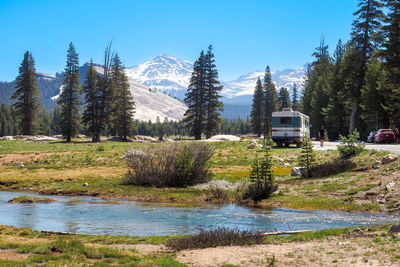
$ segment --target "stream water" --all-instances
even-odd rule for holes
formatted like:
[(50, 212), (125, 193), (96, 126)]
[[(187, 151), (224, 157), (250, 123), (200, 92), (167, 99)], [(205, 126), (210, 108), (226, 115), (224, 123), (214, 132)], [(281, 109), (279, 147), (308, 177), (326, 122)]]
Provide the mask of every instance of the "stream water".
[(56, 200), (55, 202), (26, 204), (8, 202), (9, 200), (22, 195), (37, 196), (36, 194), (0, 191), (0, 224), (21, 227), (28, 227), (39, 230), (47, 230), (94, 234), (126, 235), (135, 236), (145, 236), (179, 234), (192, 234), (197, 232), (201, 229), (207, 229), (221, 227), (255, 230), (319, 230), (329, 228), (396, 223), (400, 223), (400, 217), (382, 214), (348, 213), (342, 212), (320, 211), (304, 211), (291, 209), (275, 208), (270, 210), (260, 209), (252, 209), (231, 204), (223, 205), (204, 205), (197, 207), (180, 207), (169, 204), (114, 200), (113, 201), (87, 197), (48, 196)]

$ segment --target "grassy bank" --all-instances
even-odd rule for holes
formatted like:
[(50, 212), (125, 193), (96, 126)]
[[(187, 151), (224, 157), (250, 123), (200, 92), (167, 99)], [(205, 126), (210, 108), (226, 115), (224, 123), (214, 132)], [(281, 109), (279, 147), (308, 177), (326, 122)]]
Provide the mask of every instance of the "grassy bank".
[[(127, 169), (122, 157), (126, 151), (131, 149), (154, 144), (112, 142), (92, 143), (87, 140), (76, 140), (70, 144), (56, 141), (52, 142), (31, 142), (20, 140), (0, 141), (0, 190), (17, 191), (26, 191), (44, 194), (73, 195), (87, 195), (108, 198), (118, 198), (134, 200), (191, 203), (199, 203), (212, 199), (207, 189), (198, 189), (194, 187), (182, 188), (157, 188), (126, 185), (125, 176)], [(379, 161), (385, 153), (365, 151), (354, 159), (358, 166), (351, 171), (324, 178), (302, 179), (290, 176), (290, 169), (296, 165), (301, 150), (294, 148), (272, 149), (273, 168), (278, 186), (278, 190), (271, 199), (262, 202), (260, 206), (277, 206), (304, 209), (327, 209), (332, 210), (377, 212), (383, 209), (376, 202), (376, 197), (371, 199), (366, 198), (365, 194), (376, 189), (382, 191), (386, 183), (380, 178), (392, 175), (399, 170), (398, 162), (382, 166), (377, 169), (373, 166), (375, 161)], [(252, 161), (257, 155), (261, 158), (262, 154), (255, 149), (247, 149), (251, 140), (240, 142), (221, 142), (213, 143), (216, 152), (209, 162), (213, 180), (224, 180), (234, 183), (246, 180), (249, 175)], [(326, 162), (339, 156), (336, 151), (316, 152), (318, 162)], [(236, 190), (227, 190), (226, 197), (223, 201), (229, 202), (234, 201), (240, 193)]]

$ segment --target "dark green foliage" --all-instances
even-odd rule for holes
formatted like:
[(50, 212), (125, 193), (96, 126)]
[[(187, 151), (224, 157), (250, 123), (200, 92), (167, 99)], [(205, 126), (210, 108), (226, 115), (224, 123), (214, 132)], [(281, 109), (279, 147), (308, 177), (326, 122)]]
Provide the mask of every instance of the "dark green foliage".
[(18, 127), (16, 118), (16, 114), (15, 110), (13, 106), (7, 106), (1, 103), (0, 108), (0, 136), (4, 136), (17, 135)]
[(87, 129), (90, 136), (92, 136), (92, 142), (100, 141), (99, 131), (97, 130), (101, 127), (99, 125), (100, 117), (99, 119), (100, 113), (100, 104), (101, 94), (100, 89), (98, 85), (99, 77), (94, 67), (94, 66), (92, 61), (89, 68), (86, 73), (86, 78), (83, 85), (83, 91), (85, 98), (85, 103), (82, 120), (85, 125), (87, 125)]
[(132, 131), (134, 124), (133, 118), (135, 107), (134, 108), (135, 103), (131, 94), (130, 90), (130, 86), (121, 61), (117, 53), (113, 59), (112, 65), (112, 69), (111, 78), (113, 86), (113, 92), (112, 117), (111, 121), (112, 123), (112, 127), (115, 131), (115, 135), (120, 136), (122, 140), (126, 141), (128, 136), (132, 135)]
[(278, 110), (282, 110), (284, 108), (291, 108), (291, 103), (290, 99), (289, 92), (287, 89), (287, 88), (282, 87), (279, 92), (278, 98), (279, 104), (278, 102), (279, 107)]
[(265, 101), (262, 82), (261, 81), (258, 77), (253, 97), (252, 109), (251, 112), (250, 117), (252, 129), (254, 134), (258, 134), (257, 135), (259, 138), (263, 132), (264, 110), (264, 105)]
[(267, 66), (265, 71), (264, 80), (264, 94), (265, 100), (264, 121), (264, 135), (266, 136), (271, 132), (272, 112), (273, 112), (277, 110), (278, 102), (277, 94), (275, 86), (273, 82), (272, 83), (272, 78), (269, 66)]
[(161, 144), (156, 147), (151, 145), (140, 150), (133, 150), (128, 152), (124, 157), (126, 160), (129, 170), (127, 177), (127, 183), (136, 185), (162, 187), (174, 186), (175, 187), (183, 187), (203, 182), (205, 182), (210, 174), (206, 164), (213, 153), (213, 148), (207, 144), (199, 143), (191, 143), (187, 144), (177, 143), (171, 144)]
[(356, 164), (350, 160), (346, 160), (340, 159), (341, 160), (336, 160), (322, 164), (316, 165), (311, 167), (309, 171), (309, 178), (325, 177), (328, 176), (341, 173), (350, 170), (356, 166)]
[(360, 137), (359, 133), (356, 128), (353, 132), (353, 133), (349, 134), (347, 139), (345, 136), (340, 136), (340, 138), (342, 142), (341, 144), (337, 146), (337, 148), (342, 158), (348, 158), (357, 155), (363, 151), (365, 147), (365, 144), (359, 142), (358, 140)]
[(359, 115), (359, 108), (361, 96), (361, 90), (364, 85), (365, 74), (366, 74), (368, 62), (374, 52), (379, 46), (382, 41), (382, 35), (380, 30), (381, 26), (381, 22), (384, 17), (384, 15), (381, 9), (383, 5), (379, 0), (360, 0), (359, 9), (353, 14), (357, 16), (352, 25), (353, 27), (351, 35), (351, 43), (354, 49), (354, 66), (351, 70), (352, 75), (348, 79), (348, 84), (352, 84), (347, 89), (352, 100), (351, 112), (349, 122), (349, 132), (352, 132), (357, 127), (356, 123)]
[(211, 44), (208, 48), (207, 53), (205, 57), (205, 83), (204, 81), (205, 89), (205, 94), (206, 104), (205, 102), (206, 113), (205, 134), (207, 139), (209, 138), (218, 131), (218, 128), (221, 122), (221, 112), (223, 112), (223, 104), (220, 100), (221, 96), (220, 94), (223, 87), (218, 80), (218, 72), (215, 63), (214, 55)]
[(295, 111), (299, 110), (298, 92), (297, 86), (294, 82), (293, 86), (293, 90), (292, 101), (291, 106), (292, 104), (292, 109)]
[(242, 199), (250, 199), (254, 201), (254, 202), (258, 202), (269, 197), (273, 192), (277, 190), (277, 185), (274, 184), (274, 176), (272, 170), (272, 160), (270, 156), (270, 148), (268, 145), (265, 150), (265, 154), (263, 159), (261, 161), (256, 157), (252, 164), (252, 168), (250, 176), (250, 181), (251, 183), (244, 191)]
[(386, 103), (387, 111), (390, 115), (391, 125), (396, 127), (400, 127), (400, 105), (399, 107), (400, 99), (400, 46), (400, 0), (386, 0), (387, 6), (389, 11), (385, 21), (384, 32), (385, 41), (381, 53), (384, 59), (383, 64), (385, 72), (385, 76), (382, 80), (382, 89), (386, 91)]
[(70, 43), (69, 48), (67, 54), (67, 61), (64, 76), (63, 86), (59, 97), (58, 102), (61, 108), (61, 115), (60, 126), (63, 136), (67, 142), (71, 142), (71, 138), (75, 136), (79, 132), (80, 128), (80, 114), (79, 114), (81, 102), (80, 103), (81, 93), (81, 89), (79, 67), (79, 62), (78, 55), (72, 43)]
[(305, 168), (304, 169), (303, 173), (302, 171), (302, 176), (306, 177), (310, 177), (311, 173), (310, 172), (311, 168), (316, 165), (315, 155), (313, 150), (313, 146), (309, 137), (305, 136), (303, 139), (302, 144), (301, 154), (299, 160), (300, 165)]
[(166, 245), (170, 248), (174, 250), (178, 250), (202, 248), (222, 246), (239, 246), (261, 244), (263, 243), (263, 234), (260, 232), (245, 230), (232, 229), (224, 228), (216, 228), (218, 229), (206, 230), (201, 230), (199, 234), (183, 238), (177, 238), (169, 239)]
[(322, 108), (322, 112), (324, 119), (324, 124), (326, 129), (329, 133), (332, 140), (337, 140), (340, 134), (347, 134), (348, 130), (348, 125), (347, 121), (348, 117), (350, 102), (349, 104), (348, 98), (344, 90), (345, 84), (344, 78), (344, 74), (342, 70), (343, 66), (343, 61), (346, 50), (345, 46), (339, 38), (339, 40), (335, 50), (332, 61), (333, 61), (333, 70), (330, 85), (328, 92), (329, 98), (326, 106)]
[(13, 105), (15, 109), (16, 114), (18, 118), (18, 124), (19, 132), (24, 135), (33, 135), (36, 133), (38, 126), (37, 117), (37, 113), (40, 107), (39, 98), (39, 94), (37, 82), (37, 78), (34, 59), (29, 51), (25, 52), (23, 61), (19, 69), (19, 75), (16, 79), (16, 87), (17, 89), (11, 99), (16, 101)]
[(184, 120), (191, 132), (194, 136), (196, 140), (200, 140), (204, 129), (206, 118), (206, 110), (205, 87), (205, 78), (206, 74), (205, 69), (205, 56), (202, 50), (199, 57), (195, 62), (193, 66), (193, 70), (188, 89), (186, 93), (184, 102), (188, 108), (185, 114), (185, 118)]

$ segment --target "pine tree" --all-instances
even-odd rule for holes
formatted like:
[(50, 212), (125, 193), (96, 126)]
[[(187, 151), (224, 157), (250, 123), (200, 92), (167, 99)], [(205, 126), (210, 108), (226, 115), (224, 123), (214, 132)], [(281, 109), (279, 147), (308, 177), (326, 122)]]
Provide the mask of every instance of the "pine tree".
[(284, 108), (290, 108), (291, 106), (290, 98), (289, 93), (287, 89), (287, 88), (282, 87), (279, 92), (278, 98), (279, 104), (279, 110), (282, 110)]
[(306, 171), (301, 174), (305, 177), (310, 177), (310, 168), (314, 166), (316, 162), (315, 158), (315, 154), (313, 150), (313, 146), (309, 137), (305, 136), (303, 139), (302, 144), (301, 154), (299, 160), (300, 165), (304, 167)]
[(100, 78), (97, 73), (96, 69), (95, 69), (92, 60), (90, 63), (89, 69), (87, 70), (83, 86), (83, 91), (85, 98), (85, 106), (82, 119), (83, 123), (87, 125), (89, 134), (92, 136), (92, 142), (100, 142), (100, 137), (97, 130), (99, 128), (100, 102), (101, 94), (99, 89), (98, 82)]
[(205, 87), (205, 56), (202, 50), (199, 57), (196, 61), (193, 66), (193, 70), (190, 82), (188, 89), (186, 93), (184, 102), (188, 108), (185, 114), (184, 122), (190, 129), (196, 140), (200, 140), (202, 134), (205, 127), (204, 123), (206, 120), (206, 110)]
[(390, 115), (391, 121), (391, 125), (400, 129), (400, 105), (399, 107), (400, 99), (400, 46), (400, 0), (386, 0), (388, 10), (389, 10), (386, 20), (385, 19), (386, 24), (383, 29), (385, 34), (385, 41), (383, 44), (383, 49), (382, 53), (384, 60), (383, 65), (385, 73), (384, 78), (382, 81), (382, 89), (385, 88), (387, 110)]
[(266, 137), (271, 130), (271, 127), (272, 113), (277, 110), (277, 94), (274, 83), (272, 82), (272, 78), (269, 66), (267, 66), (265, 71), (264, 82), (264, 94), (265, 100), (264, 121), (264, 136)]
[(220, 93), (223, 87), (218, 80), (218, 72), (215, 63), (214, 55), (211, 44), (208, 48), (207, 53), (205, 57), (205, 93), (206, 105), (206, 119), (205, 134), (207, 139), (211, 137), (212, 134), (216, 132), (221, 122), (221, 112), (223, 112), (223, 104), (220, 100), (221, 96)]
[(297, 111), (299, 107), (297, 106), (299, 105), (298, 100), (298, 96), (297, 87), (296, 83), (293, 84), (293, 88), (292, 103), (291, 102), (292, 106), (292, 107), (294, 111)]
[(262, 82), (261, 81), (258, 77), (253, 97), (252, 109), (250, 114), (252, 129), (253, 129), (253, 133), (260, 137), (263, 131), (264, 105), (265, 102)]
[(347, 83), (352, 85), (348, 87), (349, 94), (352, 100), (351, 106), (352, 110), (350, 115), (349, 126), (349, 133), (353, 132), (357, 125), (357, 119), (359, 115), (359, 107), (361, 96), (361, 90), (364, 85), (365, 76), (369, 60), (374, 52), (379, 46), (382, 40), (382, 37), (380, 33), (381, 22), (384, 17), (384, 15), (381, 9), (383, 5), (379, 0), (360, 0), (359, 9), (353, 14), (357, 16), (352, 25), (352, 38), (351, 42), (353, 47), (355, 66), (350, 70), (352, 71), (350, 76), (352, 81)]
[(334, 140), (338, 139), (340, 134), (343, 135), (349, 131), (347, 129), (348, 125), (346, 122), (348, 115), (349, 108), (350, 104), (348, 98), (344, 89), (345, 85), (343, 70), (343, 62), (346, 51), (345, 46), (339, 38), (339, 40), (335, 50), (333, 57), (333, 61), (334, 63), (330, 90), (328, 93), (329, 98), (327, 106), (323, 110), (324, 121), (326, 126), (327, 131), (330, 133), (330, 137)]
[(18, 120), (18, 124), (19, 132), (25, 135), (33, 135), (36, 133), (38, 126), (37, 118), (38, 114), (38, 111), (40, 107), (38, 86), (37, 81), (37, 77), (34, 58), (30, 52), (26, 51), (24, 58), (19, 68), (19, 74), (16, 80), (16, 90), (11, 99), (17, 101), (12, 105), (15, 109)]
[(58, 100), (58, 103), (61, 107), (61, 118), (60, 125), (63, 137), (65, 138), (67, 142), (71, 142), (71, 138), (75, 136), (79, 132), (80, 126), (80, 117), (79, 113), (80, 109), (80, 103), (81, 89), (79, 67), (79, 62), (78, 55), (71, 41), (67, 54), (67, 61), (64, 76), (62, 91)]
[(116, 130), (116, 134), (120, 136), (122, 140), (126, 141), (128, 136), (132, 134), (134, 123), (133, 117), (135, 109), (135, 103), (131, 94), (130, 89), (130, 85), (123, 66), (118, 54), (114, 55), (112, 63), (111, 78), (113, 86), (113, 104), (112, 108), (113, 112), (113, 119), (112, 117), (113, 126)]

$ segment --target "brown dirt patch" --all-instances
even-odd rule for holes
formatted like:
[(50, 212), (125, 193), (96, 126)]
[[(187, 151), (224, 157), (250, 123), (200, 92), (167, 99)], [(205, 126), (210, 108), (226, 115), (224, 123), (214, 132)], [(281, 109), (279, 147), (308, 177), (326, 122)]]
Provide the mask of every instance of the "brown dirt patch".
[(59, 155), (63, 155), (76, 153), (78, 152), (45, 152), (41, 153), (35, 152), (37, 153), (32, 153), (12, 154), (4, 154), (0, 155), (0, 166), (2, 166), (6, 164), (17, 162), (29, 162), (51, 156), (52, 155), (58, 154)]
[(19, 261), (26, 260), (29, 256), (31, 254), (21, 254), (16, 252), (15, 250), (11, 249), (1, 250), (0, 248), (0, 259), (2, 260)]
[(190, 266), (220, 266), (224, 264), (231, 264), (239, 266), (266, 266), (274, 256), (276, 266), (399, 266), (399, 260), (394, 257), (393, 252), (389, 252), (391, 248), (396, 246), (393, 244), (377, 244), (373, 242), (371, 237), (333, 237), (327, 239), (309, 242), (297, 242), (282, 244), (274, 244), (250, 246), (246, 247), (233, 246), (181, 251), (176, 255), (176, 260)]

